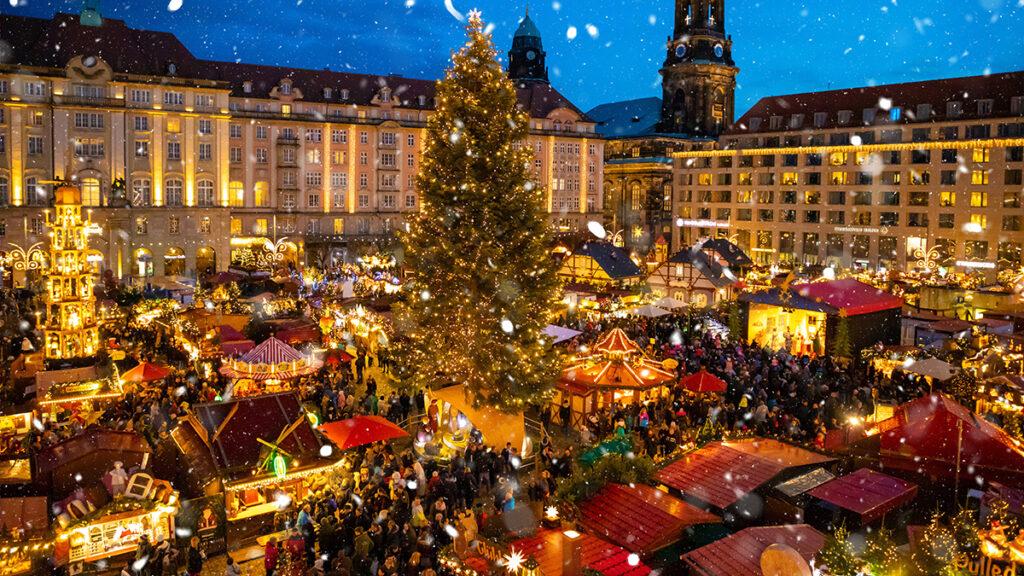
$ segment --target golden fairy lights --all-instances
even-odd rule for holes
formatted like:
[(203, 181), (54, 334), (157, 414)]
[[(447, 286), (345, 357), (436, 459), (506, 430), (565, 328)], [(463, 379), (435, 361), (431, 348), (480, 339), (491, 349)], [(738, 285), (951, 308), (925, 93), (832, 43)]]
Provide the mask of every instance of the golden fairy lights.
[(528, 115), (518, 108), (515, 88), (496, 59), (496, 51), (479, 18), (472, 18), (467, 29), (469, 41), (453, 58), (453, 65), (438, 86), (438, 108), (429, 121), (418, 184), (422, 192), (422, 208), (404, 235), (406, 267), (414, 273), (408, 289), (426, 297), (413, 298), (396, 313), (396, 327), (410, 338), (403, 346), (404, 365), (414, 367), (409, 379), (416, 385), (436, 385), (439, 376), (463, 382), (475, 393), (475, 402), (515, 410), (546, 395), (558, 371), (557, 359), (541, 335), (557, 304), (557, 272), (548, 257), (548, 236), (543, 190), (529, 179), (527, 167), (532, 161), (532, 151), (517, 145), (528, 131)]

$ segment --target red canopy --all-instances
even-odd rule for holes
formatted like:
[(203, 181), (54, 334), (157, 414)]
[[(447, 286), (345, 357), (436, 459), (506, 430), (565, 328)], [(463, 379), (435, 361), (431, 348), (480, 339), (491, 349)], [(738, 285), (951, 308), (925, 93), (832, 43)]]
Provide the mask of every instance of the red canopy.
[(830, 481), (814, 488), (807, 493), (812, 496), (859, 515), (862, 524), (870, 523), (881, 518), (887, 513), (914, 499), (918, 489), (915, 484), (884, 474), (863, 468), (848, 475)]
[(941, 394), (932, 394), (897, 407), (892, 418), (880, 422), (877, 427), (880, 434), (881, 460), (883, 465), (919, 473), (950, 478), (955, 476), (958, 459), (961, 477), (972, 482), (979, 476), (986, 481), (998, 481), (1016, 485), (1024, 481), (1024, 452), (1016, 441), (1002, 429), (978, 416), (949, 397)]
[(791, 289), (804, 298), (824, 303), (838, 311), (845, 311), (848, 316), (862, 315), (902, 307), (903, 299), (852, 278), (831, 281), (796, 285)]
[(703, 369), (698, 372), (687, 376), (681, 379), (680, 384), (686, 390), (697, 393), (706, 393), (710, 392), (717, 393), (726, 393), (728, 383)]
[(143, 362), (121, 375), (122, 382), (141, 383), (156, 381), (164, 379), (170, 374), (171, 370), (166, 367), (148, 362)]
[(704, 576), (759, 576), (763, 574), (760, 563), (761, 555), (771, 544), (781, 544), (791, 547), (805, 560), (809, 562), (820, 550), (824, 545), (825, 539), (823, 535), (808, 525), (804, 524), (746, 528), (736, 533), (705, 546), (689, 552), (681, 557), (682, 563), (689, 569), (689, 573)]
[(341, 450), (373, 443), (408, 436), (406, 431), (382, 417), (378, 416), (357, 416), (350, 419), (323, 424), (318, 429)]
[[(580, 533), (579, 542), (581, 550), (581, 566), (608, 576), (647, 576), (652, 570), (641, 562), (636, 566), (629, 566), (629, 551), (590, 534)], [(562, 530), (540, 529), (533, 535), (519, 540), (511, 544), (510, 549), (520, 551), (527, 557), (532, 558), (539, 563), (542, 574), (546, 576), (564, 576), (564, 549), (565, 537)]]
[(340, 349), (332, 349), (327, 354), (325, 358), (325, 363), (331, 366), (337, 366), (341, 364), (349, 364), (354, 358), (344, 350)]

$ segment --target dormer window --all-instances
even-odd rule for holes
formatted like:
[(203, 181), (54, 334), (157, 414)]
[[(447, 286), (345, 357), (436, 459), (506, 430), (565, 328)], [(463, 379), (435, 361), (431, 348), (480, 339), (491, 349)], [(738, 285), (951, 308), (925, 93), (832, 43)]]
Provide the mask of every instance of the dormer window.
[(762, 122), (762, 118), (751, 118), (749, 122), (749, 128), (751, 132), (756, 132), (760, 129)]
[(348, 100), (349, 98), (349, 94), (350, 94), (348, 89), (342, 89), (340, 94), (342, 95), (340, 96), (342, 100)]
[(817, 128), (822, 128), (826, 125), (828, 116), (827, 112), (816, 112), (814, 116), (814, 126)]
[(947, 102), (946, 111), (946, 115), (949, 117), (959, 117), (962, 113), (962, 102), (958, 101)]
[(242, 87), (243, 93), (248, 94), (252, 93), (252, 82), (250, 81), (244, 81), (242, 85)]
[(426, 100), (427, 100), (426, 96), (422, 95), (421, 95), (417, 97), (417, 99), (418, 105), (422, 107), (426, 105)]
[(791, 114), (789, 129), (797, 129), (802, 128), (804, 121), (804, 114)]
[(770, 119), (770, 130), (777, 130), (782, 128), (782, 124), (783, 118), (780, 116), (771, 116)]
[(1010, 99), (1010, 108), (1011, 114), (1016, 115), (1020, 115), (1024, 114), (1024, 96), (1015, 96)]
[(389, 88), (385, 87), (380, 90), (379, 95), (379, 100), (382, 102), (391, 102), (391, 92)]
[(931, 104), (927, 103), (917, 105), (916, 113), (916, 119), (920, 121), (928, 120), (931, 118), (932, 110)]
[(170, 61), (167, 65), (167, 71), (168, 75), (175, 75), (177, 71), (176, 66), (176, 64)]
[(331, 88), (328, 87), (323, 89), (323, 95), (324, 99), (331, 99), (332, 97), (332, 92), (333, 92)]
[(838, 123), (841, 125), (848, 125), (852, 117), (852, 111), (846, 110), (842, 110), (838, 112), (837, 117)]
[(283, 95), (291, 95), (291, 85), (290, 81), (282, 81), (279, 87), (279, 92)]
[(991, 116), (993, 109), (993, 101), (994, 100), (990, 99), (977, 100), (977, 112), (979, 116)]
[(874, 108), (865, 108), (862, 112), (862, 119), (865, 124), (872, 124), (876, 118), (877, 110)]

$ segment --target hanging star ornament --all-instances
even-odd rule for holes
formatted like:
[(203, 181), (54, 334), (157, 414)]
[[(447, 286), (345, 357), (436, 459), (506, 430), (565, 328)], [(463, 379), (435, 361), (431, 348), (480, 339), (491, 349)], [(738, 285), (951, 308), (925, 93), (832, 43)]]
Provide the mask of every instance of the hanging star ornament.
[(477, 20), (482, 21), (482, 11), (476, 8), (474, 8), (468, 12), (469, 21), (473, 21)]

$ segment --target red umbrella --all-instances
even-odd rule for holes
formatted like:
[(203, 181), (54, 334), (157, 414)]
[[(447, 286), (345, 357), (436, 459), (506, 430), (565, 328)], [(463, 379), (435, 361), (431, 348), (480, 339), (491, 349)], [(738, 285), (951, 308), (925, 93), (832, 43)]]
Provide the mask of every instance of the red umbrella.
[(680, 383), (683, 388), (689, 391), (697, 393), (703, 393), (707, 392), (722, 393), (726, 392), (728, 383), (703, 369), (698, 372), (687, 376), (681, 379)]
[(148, 362), (143, 362), (121, 375), (122, 382), (143, 383), (161, 380), (167, 377), (171, 371), (169, 368)]
[(327, 355), (325, 359), (325, 363), (331, 366), (337, 366), (341, 364), (349, 364), (354, 358), (344, 350), (340, 349), (332, 349)]
[(406, 431), (382, 417), (378, 416), (357, 416), (350, 419), (323, 424), (318, 428), (326, 437), (340, 449), (344, 450), (359, 446), (409, 436)]

